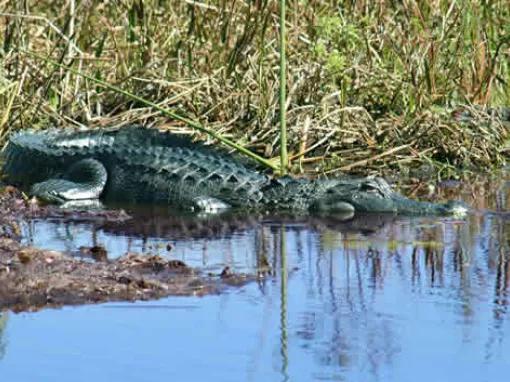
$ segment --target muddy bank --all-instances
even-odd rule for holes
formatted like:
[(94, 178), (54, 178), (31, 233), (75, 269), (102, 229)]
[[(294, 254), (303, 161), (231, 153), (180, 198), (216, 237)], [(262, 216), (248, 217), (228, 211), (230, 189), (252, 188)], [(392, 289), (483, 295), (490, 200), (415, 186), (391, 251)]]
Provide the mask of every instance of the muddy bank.
[[(8, 187), (0, 195), (0, 310), (9, 309), (15, 311), (34, 310), (49, 306), (71, 305), (112, 301), (127, 301), (153, 299), (173, 295), (202, 295), (221, 292), (227, 286), (240, 285), (259, 278), (255, 276), (233, 274), (228, 268), (216, 275), (203, 273), (178, 260), (169, 260), (162, 257), (128, 253), (114, 260), (109, 260), (101, 247), (85, 248), (81, 249), (87, 259), (79, 259), (62, 252), (42, 250), (20, 244), (21, 235), (19, 225), (21, 220), (34, 217), (55, 216), (67, 213), (50, 207), (41, 207), (32, 201), (24, 199), (16, 189)], [(123, 211), (103, 211), (94, 213), (94, 218), (110, 221), (119, 221), (129, 218)], [(73, 213), (73, 218), (86, 218), (87, 213)]]

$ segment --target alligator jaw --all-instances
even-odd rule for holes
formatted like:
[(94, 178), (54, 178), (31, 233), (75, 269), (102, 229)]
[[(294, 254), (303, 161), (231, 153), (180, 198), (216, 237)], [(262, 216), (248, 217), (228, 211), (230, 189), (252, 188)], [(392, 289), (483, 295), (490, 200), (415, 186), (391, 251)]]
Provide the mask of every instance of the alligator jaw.
[[(450, 201), (446, 203), (434, 203), (430, 202), (413, 200), (397, 193), (394, 193), (388, 197), (373, 192), (357, 191), (342, 196), (342, 201), (353, 206), (356, 212), (371, 213), (388, 213), (412, 216), (450, 216), (458, 218), (465, 217), (469, 211), (468, 206), (462, 202), (458, 201)], [(334, 203), (330, 202), (327, 204), (331, 205)]]
[(430, 202), (413, 200), (398, 194), (396, 194), (391, 199), (394, 206), (394, 213), (409, 215), (436, 215), (450, 216), (458, 218), (465, 217), (469, 211), (468, 205), (460, 201), (449, 201), (446, 203), (432, 203)]

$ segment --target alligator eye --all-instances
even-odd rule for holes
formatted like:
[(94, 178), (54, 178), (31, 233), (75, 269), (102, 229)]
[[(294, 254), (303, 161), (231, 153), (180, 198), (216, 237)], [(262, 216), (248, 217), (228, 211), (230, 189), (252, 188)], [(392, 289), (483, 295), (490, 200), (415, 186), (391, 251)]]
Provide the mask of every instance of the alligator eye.
[(360, 187), (360, 191), (364, 191), (368, 192), (373, 191), (376, 189), (373, 185), (364, 183)]

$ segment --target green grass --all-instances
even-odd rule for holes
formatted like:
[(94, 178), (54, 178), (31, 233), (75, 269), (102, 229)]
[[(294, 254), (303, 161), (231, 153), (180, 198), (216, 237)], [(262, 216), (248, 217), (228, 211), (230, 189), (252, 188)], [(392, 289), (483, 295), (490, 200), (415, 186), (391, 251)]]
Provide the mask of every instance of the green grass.
[[(467, 105), (510, 105), (510, 10), (506, 1), (427, 1), (387, 2), (303, 0), (287, 2), (287, 97), (286, 101), (288, 146), (292, 172), (327, 173), (349, 172), (378, 173), (432, 166), (443, 176), (450, 176), (460, 169), (496, 167), (504, 163), (509, 128), (477, 112), (473, 123), (460, 124), (451, 117), (450, 110)], [(35, 0), (23, 2), (1, 2), (0, 63), (0, 138), (4, 140), (10, 131), (30, 127), (81, 125), (100, 127), (136, 122), (197, 134), (199, 139), (212, 139), (204, 133), (197, 132), (185, 121), (170, 117), (126, 94), (135, 95), (198, 124), (231, 141), (255, 152), (276, 168), (280, 145), (279, 7), (277, 1), (158, 1), (64, 1)], [(27, 54), (28, 50), (124, 91), (119, 92)]]
[(279, 104), (280, 126), (280, 174), (286, 176), (288, 164), (287, 139), (286, 110), (286, 85), (287, 81), (286, 62), (286, 0), (279, 0), (279, 5), (280, 9), (279, 20), (280, 37), (279, 52), (280, 59), (279, 66), (280, 73), (279, 82)]

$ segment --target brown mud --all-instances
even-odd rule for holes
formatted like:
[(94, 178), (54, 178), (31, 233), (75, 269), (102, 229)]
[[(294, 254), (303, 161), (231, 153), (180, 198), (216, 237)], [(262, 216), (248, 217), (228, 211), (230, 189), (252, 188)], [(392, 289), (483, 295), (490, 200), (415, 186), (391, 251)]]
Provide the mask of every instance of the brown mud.
[(36, 202), (26, 199), (16, 188), (6, 187), (0, 194), (0, 311), (9, 309), (15, 311), (37, 310), (46, 307), (53, 307), (113, 301), (129, 301), (155, 299), (167, 296), (195, 295), (199, 296), (222, 292), (226, 287), (241, 285), (259, 278), (261, 276), (236, 274), (227, 269), (216, 275), (203, 273), (178, 260), (169, 260), (160, 256), (129, 253), (110, 261), (102, 247), (80, 248), (85, 260), (64, 252), (43, 250), (21, 244), (21, 234), (20, 223), (23, 219), (53, 217), (80, 219), (94, 218), (106, 222), (120, 222), (130, 219), (124, 211), (65, 212), (51, 206), (39, 206)]

